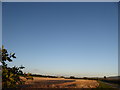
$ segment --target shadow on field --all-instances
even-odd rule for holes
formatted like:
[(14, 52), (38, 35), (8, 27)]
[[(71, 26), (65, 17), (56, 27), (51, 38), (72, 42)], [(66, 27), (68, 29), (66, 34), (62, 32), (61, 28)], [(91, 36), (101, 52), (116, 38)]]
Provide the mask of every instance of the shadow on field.
[[(62, 87), (55, 84), (63, 84), (69, 82), (75, 82), (75, 80), (48, 80), (34, 81), (34, 80), (30, 82), (30, 83), (22, 85), (21, 85), (17, 88), (60, 88)], [(75, 84), (71, 84), (69, 85), (65, 85), (64, 88), (67, 87), (72, 87), (77, 85)]]

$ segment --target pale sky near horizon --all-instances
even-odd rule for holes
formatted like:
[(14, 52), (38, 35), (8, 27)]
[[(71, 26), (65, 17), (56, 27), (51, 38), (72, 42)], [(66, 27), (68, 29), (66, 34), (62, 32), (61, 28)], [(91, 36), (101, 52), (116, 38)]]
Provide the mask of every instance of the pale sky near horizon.
[(26, 72), (37, 73), (47, 75), (66, 75), (72, 76), (70, 75), (79, 76), (113, 76), (118, 74), (118, 8), (117, 3), (113, 2), (93, 3), (94, 2), (86, 3), (81, 2), (79, 3), (39, 3), (29, 3), (3, 3), (3, 14), (2, 12), (3, 18), (3, 45), (7, 48), (9, 52), (15, 52), (17, 57), (13, 62), (8, 65), (13, 66), (15, 65), (18, 66), (22, 65), (26, 67), (24, 70)]

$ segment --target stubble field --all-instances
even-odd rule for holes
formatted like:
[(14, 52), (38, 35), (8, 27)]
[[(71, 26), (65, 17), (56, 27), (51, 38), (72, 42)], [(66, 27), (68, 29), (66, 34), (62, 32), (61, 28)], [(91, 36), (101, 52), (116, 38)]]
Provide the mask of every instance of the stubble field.
[(33, 80), (27, 80), (23, 77), (20, 78), (23, 79), (25, 82), (25, 84), (20, 86), (20, 88), (96, 88), (100, 85), (99, 84), (96, 80), (87, 80), (81, 79), (77, 80), (75, 79), (71, 79), (57, 78), (48, 78), (36, 77), (35, 76)]

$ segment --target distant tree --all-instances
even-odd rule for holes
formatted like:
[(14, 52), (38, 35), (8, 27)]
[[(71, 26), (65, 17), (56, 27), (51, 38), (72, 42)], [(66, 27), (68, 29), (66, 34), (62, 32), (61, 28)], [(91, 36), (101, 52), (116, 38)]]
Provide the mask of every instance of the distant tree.
[(60, 76), (60, 78), (66, 78), (64, 76)]
[(104, 76), (104, 80), (105, 79), (108, 77)]
[(11, 53), (9, 54), (8, 52), (4, 47), (3, 45), (1, 50), (0, 48), (0, 53), (2, 54), (0, 54), (2, 58), (1, 62), (2, 64), (2, 87), (5, 88), (13, 88), (18, 86), (16, 85), (23, 84), (24, 83), (22, 79), (20, 79), (20, 75), (23, 74), (22, 70), (20, 69), (26, 68), (22, 66), (18, 67), (14, 66), (15, 67), (8, 67), (8, 64), (7, 66), (6, 61), (10, 62), (14, 61), (12, 59), (16, 58), (15, 53)]
[(74, 76), (70, 76), (71, 79), (75, 79), (75, 77)]
[(87, 77), (83, 77), (83, 79), (89, 79)]

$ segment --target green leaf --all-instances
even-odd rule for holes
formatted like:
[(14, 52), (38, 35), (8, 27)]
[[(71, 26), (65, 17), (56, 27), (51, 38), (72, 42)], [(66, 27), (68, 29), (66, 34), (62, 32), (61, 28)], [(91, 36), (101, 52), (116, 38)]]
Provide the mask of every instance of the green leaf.
[(12, 56), (14, 58), (16, 58), (15, 53), (13, 53)]
[(2, 45), (2, 49), (4, 49), (4, 45)]
[(12, 61), (8, 56), (7, 59), (9, 62), (13, 62)]

